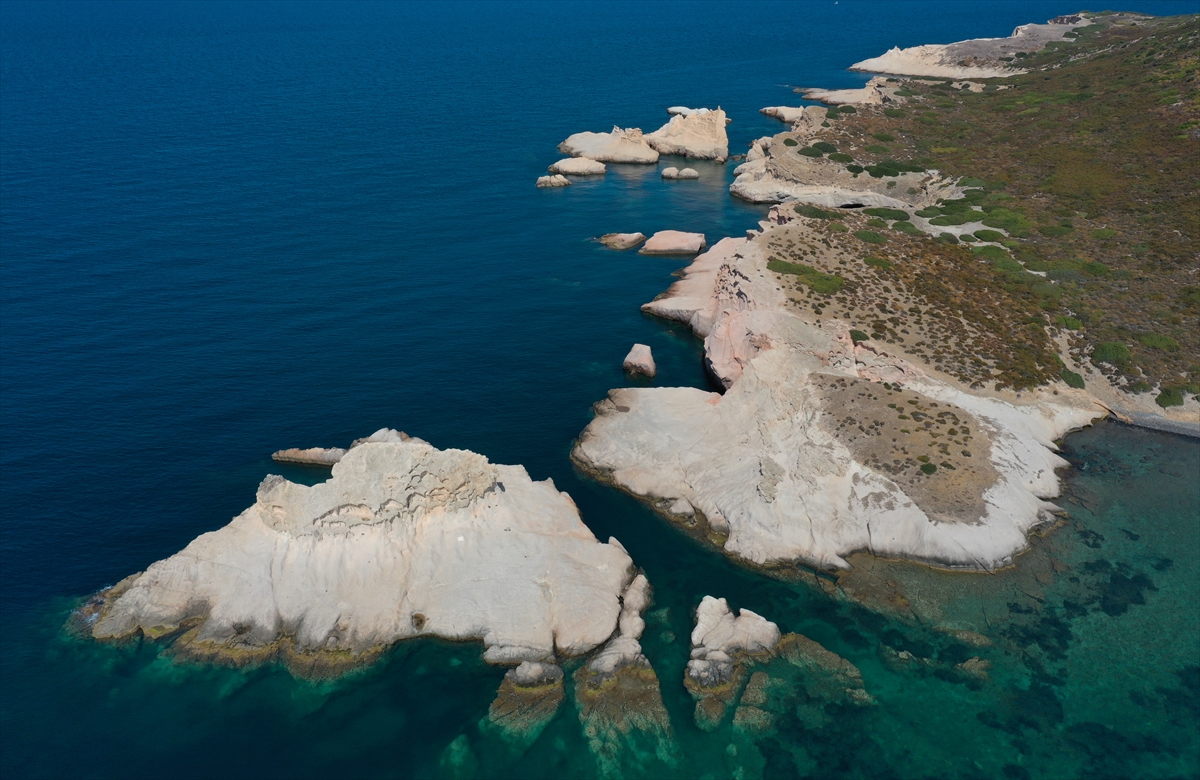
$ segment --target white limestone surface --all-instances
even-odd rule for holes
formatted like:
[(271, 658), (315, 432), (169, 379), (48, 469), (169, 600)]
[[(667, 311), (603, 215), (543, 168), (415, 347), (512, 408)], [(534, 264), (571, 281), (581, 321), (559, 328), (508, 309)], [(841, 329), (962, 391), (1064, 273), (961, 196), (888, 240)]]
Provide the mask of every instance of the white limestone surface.
[(705, 235), (698, 233), (693, 233), (671, 230), (655, 232), (645, 243), (639, 253), (644, 254), (660, 254), (664, 255), (683, 254), (693, 254), (701, 251), (706, 247)]
[(851, 70), (902, 75), (960, 79), (1004, 77), (1023, 74), (1027, 71), (1008, 66), (999, 57), (1011, 57), (1019, 52), (1032, 52), (1040, 50), (1050, 42), (1063, 40), (1066, 33), (1092, 23), (1086, 16), (1058, 18), (1049, 24), (1028, 24), (1017, 27), (1009, 37), (974, 39), (948, 44), (929, 44), (904, 49), (894, 47), (883, 55), (856, 63), (851, 66)]
[(288, 462), (308, 465), (331, 466), (339, 461), (345, 455), (346, 450), (342, 448), (291, 448), (277, 451), (272, 454), (272, 459), (278, 462)]
[(298, 653), (331, 650), (357, 654), (417, 635), (483, 640), (486, 660), (497, 663), (546, 662), (591, 651), (614, 634), (621, 608), (619, 599), (634, 576), (631, 559), (618, 542), (600, 543), (582, 522), (573, 501), (549, 481), (533, 482), (522, 467), (492, 464), (483, 456), (463, 450), (439, 450), (417, 439), (367, 442), (348, 450), (326, 482), (307, 487), (271, 475), (260, 485), (256, 502), (221, 529), (201, 535), (180, 552), (155, 564), (119, 586), (94, 625), (95, 638), (117, 638), (141, 631), (152, 637), (194, 624), (199, 626), (189, 641), (219, 654), (285, 643)]
[(537, 188), (555, 188), (569, 186), (571, 181), (561, 174), (554, 174), (540, 177), (536, 181)]
[(714, 110), (698, 109), (675, 113), (667, 123), (657, 130), (645, 136), (646, 142), (661, 154), (675, 155), (698, 159), (711, 159), (723, 163), (729, 156), (725, 112), (719, 108)]
[[(854, 346), (846, 333), (806, 323), (786, 301), (756, 239), (725, 239), (699, 257), (665, 296), (645, 306), (643, 310), (687, 323), (704, 339), (707, 369), (728, 389), (724, 395), (692, 388), (631, 388), (614, 390), (596, 408), (596, 417), (579, 438), (572, 456), (582, 467), (647, 500), (661, 512), (690, 523), (702, 520), (730, 555), (761, 565), (798, 561), (825, 568), (847, 567), (845, 556), (859, 550), (957, 568), (988, 570), (1004, 565), (1027, 546), (1026, 533), (1048, 519), (1059, 484), (1054, 470), (1066, 464), (1053, 450), (1053, 441), (1104, 413), (1086, 400), (1043, 394), (1020, 406), (999, 398), (971, 394), (927, 376), (898, 357)], [(887, 474), (857, 461), (846, 446), (819, 424), (824, 413), (818, 382), (831, 375), (871, 381), (903, 378), (906, 388), (970, 412), (991, 441), (990, 464), (999, 475), (978, 500), (982, 513), (948, 522), (934, 519)]]
[(777, 625), (747, 609), (741, 609), (735, 618), (725, 599), (705, 595), (697, 609), (697, 623), (691, 635), (691, 658), (687, 665), (687, 676), (705, 686), (727, 682), (731, 678), (735, 660), (744, 655), (772, 652), (782, 637)]
[(606, 167), (603, 163), (583, 157), (573, 157), (558, 161), (548, 167), (548, 171), (552, 174), (577, 175), (603, 175), (606, 171)]
[(646, 137), (639, 128), (624, 129), (614, 126), (613, 130), (607, 133), (582, 132), (571, 135), (558, 146), (559, 151), (574, 157), (585, 157), (592, 160), (608, 163), (625, 163), (652, 164), (657, 162), (659, 154), (647, 141)]

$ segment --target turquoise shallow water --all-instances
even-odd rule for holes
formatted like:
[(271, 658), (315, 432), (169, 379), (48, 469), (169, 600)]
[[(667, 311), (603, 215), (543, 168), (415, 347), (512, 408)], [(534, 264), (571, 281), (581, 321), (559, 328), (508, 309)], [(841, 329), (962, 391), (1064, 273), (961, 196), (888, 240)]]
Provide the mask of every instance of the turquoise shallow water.
[[(659, 676), (673, 734), (663, 762), (644, 744), (617, 757), (623, 774), (650, 777), (1192, 776), (1200, 772), (1197, 750), (1197, 444), (1109, 424), (1069, 437), (1071, 520), (1040, 541), (1015, 572), (997, 577), (938, 576), (913, 566), (892, 576), (934, 595), (916, 602), (918, 621), (835, 601), (805, 586), (768, 581), (696, 545), (627, 497), (577, 476), (565, 458), (594, 401), (625, 381), (618, 364), (634, 340), (653, 345), (662, 384), (704, 386), (699, 344), (682, 329), (642, 316), (636, 307), (665, 288), (679, 262), (610, 252), (590, 239), (610, 230), (700, 229), (712, 240), (752, 228), (765, 210), (729, 199), (730, 167), (699, 163), (700, 182), (663, 182), (652, 168), (614, 166), (605, 179), (551, 192), (533, 189), (560, 139), (577, 130), (663, 123), (668, 104), (724, 106), (735, 151), (781, 125), (756, 113), (764, 105), (796, 103), (788, 85), (854, 86), (866, 79), (843, 66), (893, 46), (1008, 33), (1014, 25), (1074, 10), (1054, 3), (854, 3), (826, 4), (337, 5), (333, 4), (0, 4), (0, 684), (0, 771), (7, 777), (100, 777), (170, 773), (182, 777), (597, 776), (571, 701), (523, 755), (478, 729), (503, 672), (481, 663), (477, 646), (426, 642), (402, 644), (376, 666), (336, 683), (302, 683), (278, 668), (235, 671), (175, 663), (156, 646), (101, 647), (67, 638), (60, 626), (78, 599), (173, 552), (243, 509), (267, 472), (313, 482), (323, 472), (275, 465), (266, 456), (282, 446), (340, 445), (385, 425), (526, 468), (572, 494), (597, 537), (618, 536), (657, 589), (645, 646)], [(695, 729), (681, 680), (693, 608), (709, 592), (756, 611), (854, 661), (879, 704), (867, 709), (830, 705), (822, 728), (780, 710), (778, 733), (748, 743), (726, 724), (710, 735)], [(992, 636), (990, 681), (969, 685), (946, 670), (968, 650), (928, 627), (939, 620)], [(892, 668), (885, 646), (935, 661), (918, 672)], [(1191, 11), (1188, 3), (1138, 3), (1152, 13)]]

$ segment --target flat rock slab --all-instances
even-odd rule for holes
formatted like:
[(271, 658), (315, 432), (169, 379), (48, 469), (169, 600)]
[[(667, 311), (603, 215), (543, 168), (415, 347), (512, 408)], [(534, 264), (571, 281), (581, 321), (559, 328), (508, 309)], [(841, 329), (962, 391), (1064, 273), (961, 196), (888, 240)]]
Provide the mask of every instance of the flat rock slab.
[(561, 160), (548, 167), (550, 174), (583, 175), (603, 175), (606, 171), (606, 166), (601, 162), (583, 157), (575, 157)]
[(706, 246), (705, 234), (669, 230), (657, 232), (647, 240), (645, 244), (639, 252), (641, 254), (674, 255), (681, 254), (694, 254), (702, 251)]
[(638, 246), (646, 240), (646, 236), (640, 232), (633, 233), (612, 233), (601, 236), (599, 240), (604, 245), (610, 248), (618, 250), (626, 250)]

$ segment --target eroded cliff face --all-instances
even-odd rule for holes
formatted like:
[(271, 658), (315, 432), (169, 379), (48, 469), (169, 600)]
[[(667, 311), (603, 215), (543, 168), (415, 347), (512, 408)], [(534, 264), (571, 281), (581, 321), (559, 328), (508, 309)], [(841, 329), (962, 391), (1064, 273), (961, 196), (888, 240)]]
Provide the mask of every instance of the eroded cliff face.
[[(596, 417), (581, 435), (572, 456), (582, 467), (643, 498), (672, 519), (692, 527), (733, 556), (761, 566), (800, 561), (818, 567), (845, 568), (848, 554), (861, 550), (949, 567), (988, 570), (1004, 565), (1027, 546), (1026, 533), (1049, 519), (1060, 484), (1053, 470), (1066, 464), (1054, 451), (1054, 439), (1104, 413), (1083, 394), (1029, 392), (1019, 401), (1002, 393), (974, 392), (882, 342), (851, 339), (849, 322), (813, 315), (789, 292), (794, 280), (767, 267), (772, 231), (821, 231), (816, 221), (785, 217), (776, 209), (759, 234), (747, 239), (725, 239), (697, 258), (678, 283), (643, 310), (689, 324), (705, 341), (706, 363), (713, 377), (727, 389), (724, 395), (692, 388), (617, 389), (596, 407)], [(845, 253), (827, 261), (864, 262)], [(835, 255), (842, 250), (827, 240), (824, 245)]]
[(392, 642), (420, 635), (483, 640), (486, 660), (496, 663), (543, 662), (590, 652), (615, 634), (623, 594), (635, 575), (631, 560), (619, 543), (600, 544), (580, 519), (575, 504), (549, 481), (533, 482), (522, 467), (492, 464), (481, 455), (461, 450), (439, 450), (418, 439), (367, 442), (351, 448), (333, 468), (332, 479), (310, 487), (269, 476), (259, 488), (256, 502), (222, 529), (200, 536), (182, 551), (121, 582), (100, 600), (91, 630), (96, 639), (118, 638), (140, 632), (149, 637), (181, 633), (175, 648), (195, 655), (236, 662), (283, 657), (296, 669), (358, 664)]

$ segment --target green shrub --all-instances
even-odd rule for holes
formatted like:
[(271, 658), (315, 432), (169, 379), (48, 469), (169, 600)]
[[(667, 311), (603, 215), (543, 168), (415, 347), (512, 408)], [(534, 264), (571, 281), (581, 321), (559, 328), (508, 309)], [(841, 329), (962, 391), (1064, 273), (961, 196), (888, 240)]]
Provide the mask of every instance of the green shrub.
[(901, 109), (896, 109), (888, 108), (884, 110), (884, 115), (893, 118), (902, 118), (906, 116), (906, 112)]
[(1129, 385), (1128, 390), (1133, 393), (1138, 394), (1149, 393), (1153, 388), (1149, 383), (1143, 380), (1139, 380)]
[(924, 166), (914, 162), (899, 162), (894, 160), (888, 159), (866, 168), (872, 177), (878, 178), (898, 176), (903, 172), (922, 172), (926, 169)]
[(863, 166), (855, 164), (850, 164), (852, 165), (847, 165), (847, 170), (851, 173), (856, 175), (860, 173), (864, 170)]
[(797, 150), (798, 154), (810, 157), (818, 158), (823, 156), (824, 153), (812, 147), (803, 147)]
[(835, 120), (840, 119), (840, 115), (835, 106), (828, 111), (827, 116), (827, 120)]
[(1110, 270), (1108, 266), (1100, 262), (1084, 262), (1081, 266), (1082, 272), (1089, 276), (1098, 277), (1107, 276)]
[(898, 221), (893, 222), (892, 228), (895, 230), (908, 235), (917, 236), (922, 234), (922, 231), (910, 221)]
[(1174, 339), (1165, 335), (1154, 333), (1148, 333), (1137, 336), (1137, 340), (1141, 343), (1156, 350), (1169, 351), (1176, 351), (1180, 348), (1178, 342)]
[(886, 221), (878, 218), (871, 218), (866, 223), (868, 227), (875, 228), (886, 228), (888, 224)]
[(1156, 403), (1161, 407), (1165, 408), (1173, 406), (1182, 406), (1184, 401), (1183, 396), (1182, 389), (1177, 387), (1164, 388), (1156, 398)]
[(788, 139), (784, 139), (784, 145), (789, 147), (793, 147), (798, 145), (797, 141), (791, 138), (786, 138)]
[(796, 275), (801, 282), (812, 288), (814, 292), (829, 295), (835, 294), (841, 290), (845, 282), (842, 277), (831, 274), (827, 274), (807, 265), (777, 260), (768, 260), (768, 269), (778, 273)]
[(1039, 232), (1048, 237), (1059, 237), (1068, 234), (1073, 231), (1073, 227), (1064, 225), (1054, 225), (1050, 226), (1043, 226), (1038, 228)]
[(942, 213), (941, 209), (937, 207), (929, 207), (918, 210), (914, 213), (918, 216), (928, 219), (941, 215)]
[(852, 329), (849, 334), (854, 344), (869, 340), (868, 334), (859, 330)]
[(1009, 256), (1005, 250), (999, 247), (987, 245), (983, 246), (972, 247), (972, 252), (978, 256), (992, 261), (1011, 260), (1016, 269), (1024, 271), (1023, 267)]
[(1010, 236), (1019, 237), (1027, 234), (1034, 226), (1026, 219), (1022, 213), (1004, 208), (995, 208), (981, 221), (984, 226), (1007, 231)]
[(814, 219), (835, 220), (843, 219), (843, 215), (837, 212), (824, 210), (809, 204), (798, 204), (794, 206), (794, 210), (798, 215)]
[(1097, 239), (1104, 240), (1111, 238), (1117, 235), (1118, 231), (1108, 228), (1101, 229), (1092, 230), (1092, 236)]
[(1124, 343), (1118, 342), (1103, 342), (1096, 345), (1093, 351), (1092, 356), (1093, 361), (1117, 365), (1127, 363), (1131, 357), (1130, 351)]
[(1084, 380), (1080, 374), (1073, 372), (1064, 367), (1060, 374), (1063, 381), (1072, 388), (1083, 389), (1085, 386)]
[(864, 209), (864, 214), (889, 220), (907, 220), (910, 218), (908, 213), (901, 209), (897, 209), (882, 207)]
[(839, 222), (835, 222), (830, 224), (829, 229), (832, 232), (844, 233), (849, 231), (849, 228), (843, 224)]
[(976, 243), (977, 241), (976, 237), (971, 234), (964, 234), (960, 236), (960, 240), (965, 243)]
[(891, 134), (887, 133), (877, 133), (872, 135), (875, 139), (884, 142), (891, 142), (895, 140), (895, 136)]
[(975, 238), (982, 241), (999, 243), (1005, 239), (1005, 235), (997, 231), (983, 229), (985, 230), (979, 230), (974, 233)]
[(819, 150), (824, 153), (836, 153), (838, 150), (834, 144), (825, 141), (821, 141), (811, 145), (813, 149)]
[(892, 263), (886, 259), (869, 256), (867, 256), (864, 261), (867, 266), (885, 269), (891, 268)]
[(931, 463), (924, 463), (920, 468), (921, 471), (927, 475), (931, 475), (935, 473), (938, 468), (935, 464)]
[(868, 145), (863, 149), (867, 152), (874, 154), (890, 154), (890, 148), (880, 145)]
[(1077, 318), (1069, 316), (1059, 316), (1055, 318), (1055, 324), (1061, 327), (1071, 330), (1081, 330), (1084, 324)]
[(854, 232), (854, 235), (861, 240), (867, 243), (880, 245), (888, 243), (886, 237), (876, 232), (865, 230), (859, 230)]
[(835, 152), (830, 154), (828, 159), (835, 162), (844, 163), (849, 163), (853, 162), (854, 158), (848, 154)]
[(952, 233), (947, 232), (943, 232), (935, 239), (938, 241), (949, 244), (958, 244), (959, 242), (958, 237)]
[(840, 107), (840, 113), (856, 114), (857, 110), (855, 106), (849, 105), (844, 105)]
[(984, 180), (974, 177), (963, 177), (958, 181), (959, 186), (966, 188), (982, 188), (986, 187), (986, 183)]
[(936, 226), (956, 226), (978, 221), (984, 216), (978, 212), (969, 211), (965, 213), (951, 214), (945, 214), (930, 220), (930, 224)]

